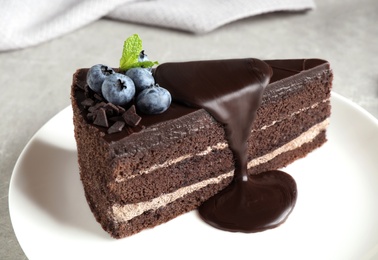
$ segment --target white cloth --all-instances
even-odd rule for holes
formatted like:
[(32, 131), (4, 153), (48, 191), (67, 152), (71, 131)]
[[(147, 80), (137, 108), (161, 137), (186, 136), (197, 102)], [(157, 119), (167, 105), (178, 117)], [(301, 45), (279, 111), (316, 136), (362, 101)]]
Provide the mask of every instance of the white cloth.
[(197, 33), (205, 33), (213, 30), (225, 24), (247, 17), (274, 11), (297, 11), (309, 9), (313, 9), (315, 5), (313, 0), (235, 0), (231, 1), (219, 0), (92, 0), (0, 0), (0, 51), (22, 48), (38, 44), (70, 32), (105, 16), (111, 18), (130, 22), (134, 22), (156, 26), (165, 27)]

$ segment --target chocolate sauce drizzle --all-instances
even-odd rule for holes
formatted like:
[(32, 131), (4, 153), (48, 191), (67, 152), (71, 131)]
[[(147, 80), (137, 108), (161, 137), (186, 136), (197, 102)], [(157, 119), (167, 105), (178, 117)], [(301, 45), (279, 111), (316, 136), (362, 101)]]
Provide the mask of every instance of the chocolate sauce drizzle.
[(235, 59), (231, 60), (201, 61), (179, 63), (168, 63), (160, 65), (155, 72), (155, 80), (170, 91), (175, 100), (194, 107), (205, 108), (216, 120), (224, 125), (227, 140), (234, 157), (235, 165), (234, 178), (229, 186), (202, 204), (199, 209), (200, 216), (204, 221), (217, 228), (230, 231), (249, 232), (256, 232), (275, 227), (285, 221), (295, 205), (297, 192), (295, 182), (291, 176), (281, 171), (270, 171), (252, 177), (248, 175), (247, 162), (248, 139), (250, 135), (256, 112), (260, 105), (264, 89), (268, 84), (272, 74), (272, 70), (269, 65), (259, 59)]

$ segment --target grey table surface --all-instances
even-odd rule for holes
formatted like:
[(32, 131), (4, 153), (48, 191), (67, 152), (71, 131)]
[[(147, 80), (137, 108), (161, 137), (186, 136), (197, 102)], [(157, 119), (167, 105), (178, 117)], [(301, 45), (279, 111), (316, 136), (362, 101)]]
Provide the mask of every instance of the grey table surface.
[(76, 31), (37, 46), (15, 51), (0, 53), (0, 109), (1, 113), (0, 146), (0, 259), (27, 259), (20, 246), (14, 233), (9, 215), (8, 194), (12, 171), (19, 155), (30, 139), (42, 125), (64, 108), (70, 105), (69, 93), (73, 73), (77, 68), (90, 66), (97, 63), (103, 63), (118, 67), (124, 39), (137, 32), (143, 40), (145, 49), (151, 58), (160, 62), (206, 59), (253, 57), (265, 59), (305, 58), (317, 57), (329, 60), (335, 74), (333, 90), (354, 102), (378, 118), (378, 0), (364, 0), (356, 1), (318, 0), (316, 10), (302, 13), (273, 13), (249, 18), (226, 25), (213, 32), (201, 36), (172, 30), (102, 19)]

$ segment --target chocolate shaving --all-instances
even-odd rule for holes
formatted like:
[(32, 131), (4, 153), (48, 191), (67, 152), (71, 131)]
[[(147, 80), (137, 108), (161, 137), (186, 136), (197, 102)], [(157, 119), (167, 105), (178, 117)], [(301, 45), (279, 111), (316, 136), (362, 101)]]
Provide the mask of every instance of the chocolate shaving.
[(84, 107), (88, 107), (93, 106), (94, 102), (91, 98), (87, 98), (81, 102), (81, 106), (82, 104)]
[(126, 111), (125, 108), (122, 107), (118, 105), (116, 106), (119, 110), (119, 114), (121, 114), (125, 112)]
[(96, 117), (93, 123), (93, 124), (104, 127), (109, 127), (108, 121), (106, 115), (105, 109), (103, 108), (99, 108), (99, 109), (95, 111)]
[(118, 106), (117, 106), (112, 103), (107, 103), (106, 106), (108, 108), (110, 108), (116, 111), (118, 115), (119, 112), (119, 110)]
[(85, 91), (85, 82), (84, 81), (80, 81), (78, 80), (76, 84), (77, 87), (80, 88), (80, 89)]
[(84, 88), (85, 95), (86, 97), (90, 97), (90, 93), (91, 93), (90, 89), (88, 85), (85, 85)]
[(104, 101), (103, 97), (96, 93), (94, 94), (94, 98), (100, 101)]
[(93, 113), (89, 113), (88, 112), (87, 117), (88, 120), (93, 122), (95, 119), (96, 115)]
[(118, 107), (111, 103), (107, 103), (104, 108), (106, 109), (106, 114), (109, 116), (117, 115), (119, 114), (119, 110)]
[(96, 110), (95, 106), (92, 106), (88, 108), (88, 112), (91, 113), (92, 113)]
[(107, 117), (110, 117), (114, 115), (115, 113), (115, 111), (113, 109), (105, 108), (104, 107)]
[[(81, 102), (81, 104), (87, 112), (86, 117), (88, 121), (95, 125), (102, 127), (108, 128), (106, 133), (110, 134), (125, 131), (130, 134), (134, 132), (133, 128), (138, 126), (140, 123), (142, 118), (136, 113), (135, 105), (133, 105), (128, 109), (122, 106), (107, 102), (101, 94), (102, 93), (96, 93), (84, 82), (79, 82), (81, 83), (76, 85), (83, 90), (86, 98)], [(142, 128), (145, 126), (139, 126)]]
[(125, 125), (125, 122), (121, 121), (117, 121), (107, 130), (108, 134), (112, 134), (114, 133), (121, 132)]
[(101, 102), (99, 103), (98, 103), (95, 105), (88, 108), (89, 113), (90, 112), (93, 112), (99, 109), (100, 108), (101, 108), (105, 107), (106, 103), (105, 102)]

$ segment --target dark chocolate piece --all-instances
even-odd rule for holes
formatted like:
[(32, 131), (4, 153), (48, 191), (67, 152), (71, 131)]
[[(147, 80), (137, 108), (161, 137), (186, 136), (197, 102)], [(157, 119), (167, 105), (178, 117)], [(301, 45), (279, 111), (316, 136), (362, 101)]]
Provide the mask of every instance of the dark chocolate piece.
[(108, 134), (112, 134), (114, 133), (121, 132), (124, 126), (125, 126), (125, 122), (121, 121), (117, 121), (107, 130)]
[(105, 102), (99, 102), (101, 103), (96, 103), (95, 105), (88, 108), (88, 111), (93, 113), (95, 111), (99, 109), (100, 108), (104, 107), (106, 104)]
[(96, 116), (94, 121), (93, 124), (104, 127), (108, 127), (109, 126), (108, 121), (106, 115), (105, 109), (104, 108), (100, 108), (96, 110), (95, 113)]
[(92, 122), (94, 121), (96, 117), (95, 113), (88, 113), (87, 115), (87, 119)]
[(107, 115), (109, 110), (109, 114), (114, 115), (118, 115), (119, 113), (119, 108), (115, 105), (114, 104), (109, 102), (110, 103), (107, 103), (105, 107), (107, 111)]
[(122, 114), (122, 116), (127, 125), (134, 127), (138, 125), (140, 123), (141, 119), (141, 118), (136, 112), (135, 106), (133, 104), (129, 109)]
[(93, 105), (94, 103), (94, 101), (90, 98), (86, 98), (85, 100), (80, 103), (85, 107), (89, 107)]
[(94, 94), (94, 98), (98, 100), (99, 101), (104, 101), (103, 97), (96, 93)]
[(126, 111), (125, 108), (124, 108), (121, 106), (117, 105), (118, 111), (119, 109), (119, 114), (122, 114)]

